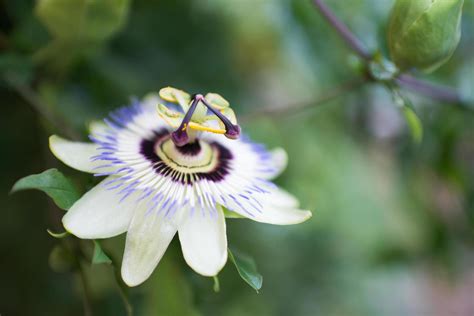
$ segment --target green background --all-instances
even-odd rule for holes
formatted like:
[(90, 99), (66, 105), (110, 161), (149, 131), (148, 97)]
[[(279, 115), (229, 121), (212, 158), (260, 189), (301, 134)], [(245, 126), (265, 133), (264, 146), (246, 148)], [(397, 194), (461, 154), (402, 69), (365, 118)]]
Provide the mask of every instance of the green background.
[[(474, 271), (474, 120), (473, 111), (408, 93), (424, 126), (424, 138), (420, 145), (414, 145), (404, 119), (385, 89), (369, 82), (351, 91), (341, 91), (338, 99), (301, 111), (290, 107), (310, 103), (340, 84), (360, 78), (353, 54), (307, 0), (247, 0), (119, 1), (40, 0), (45, 7), (35, 9), (35, 1), (0, 0), (0, 169), (0, 315), (83, 315), (81, 277), (50, 252), (62, 242), (46, 234), (46, 228), (61, 232), (60, 220), (63, 213), (43, 193), (30, 191), (8, 194), (16, 179), (54, 167), (71, 177), (83, 193), (97, 180), (68, 168), (53, 157), (48, 148), (48, 136), (54, 133), (87, 141), (87, 124), (128, 103), (131, 96), (139, 97), (168, 85), (192, 92), (218, 92), (231, 102), (246, 134), (270, 147), (281, 146), (289, 152), (289, 166), (276, 183), (296, 195), (304, 208), (313, 210), (313, 218), (297, 226), (273, 226), (242, 219), (227, 220), (229, 244), (253, 257), (264, 280), (259, 294), (244, 284), (230, 261), (219, 276), (221, 291), (215, 294), (212, 280), (196, 274), (184, 263), (178, 241), (174, 240), (152, 277), (143, 285), (129, 291), (136, 315), (473, 315)], [(371, 50), (378, 48), (386, 55), (386, 31), (392, 0), (332, 1), (326, 1)], [(460, 43), (452, 58), (433, 74), (416, 76), (457, 88), (463, 94), (473, 97), (474, 77), (474, 2), (465, 0)], [(126, 315), (109, 265), (85, 265), (93, 315)], [(102, 242), (117, 258), (121, 258), (124, 236)], [(262, 114), (262, 108), (286, 107), (288, 111)], [(83, 241), (80, 246), (92, 253), (92, 242)], [(54, 117), (55, 125), (46, 117)]]

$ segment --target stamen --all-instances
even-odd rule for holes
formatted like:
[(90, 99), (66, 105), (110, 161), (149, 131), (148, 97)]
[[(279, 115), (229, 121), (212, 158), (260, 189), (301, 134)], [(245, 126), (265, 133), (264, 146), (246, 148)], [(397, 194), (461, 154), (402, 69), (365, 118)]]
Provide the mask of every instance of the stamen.
[[(216, 133), (223, 134), (228, 138), (233, 139), (239, 138), (241, 131), (240, 126), (237, 124), (234, 125), (230, 120), (217, 109), (212, 106), (205, 98), (202, 94), (196, 94), (192, 96), (191, 105), (185, 115), (180, 125), (171, 135), (172, 140), (176, 146), (181, 147), (185, 145), (190, 141), (189, 136), (187, 132), (187, 128), (190, 127), (197, 130), (207, 131)], [(199, 102), (203, 102), (207, 109), (208, 109), (221, 120), (225, 127), (225, 133), (221, 130), (210, 127), (206, 127), (191, 121), (193, 114), (195, 111)]]
[(234, 125), (230, 120), (219, 111), (209, 104), (207, 100), (201, 95), (199, 95), (201, 99), (199, 100), (201, 101), (205, 104), (207, 108), (221, 120), (224, 125), (226, 129), (226, 131), (224, 135), (228, 138), (233, 139), (238, 139), (240, 135), (241, 130), (239, 125), (238, 124)]
[(188, 126), (192, 129), (200, 131), (205, 131), (217, 134), (225, 134), (226, 131), (222, 129), (210, 127), (195, 123), (196, 122), (190, 122)]
[(189, 141), (189, 137), (186, 130), (188, 125), (197, 106), (199, 102), (204, 97), (200, 94), (198, 94), (192, 97), (192, 103), (185, 115), (180, 125), (177, 130), (176, 130), (171, 134), (171, 138), (175, 145), (180, 147), (186, 145)]

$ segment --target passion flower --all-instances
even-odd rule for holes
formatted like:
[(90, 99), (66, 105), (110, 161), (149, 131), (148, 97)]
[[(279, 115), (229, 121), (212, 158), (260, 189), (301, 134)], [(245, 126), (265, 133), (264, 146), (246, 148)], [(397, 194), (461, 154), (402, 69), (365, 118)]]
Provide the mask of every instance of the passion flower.
[(55, 156), (70, 167), (106, 178), (77, 201), (62, 219), (65, 229), (80, 238), (89, 239), (109, 238), (127, 232), (125, 250), (121, 271), (124, 281), (130, 286), (135, 286), (145, 281), (156, 267), (177, 231), (184, 257), (191, 268), (205, 276), (215, 276), (227, 262), (227, 244), (225, 214), (232, 214), (261, 222), (281, 225), (301, 223), (311, 217), (311, 212), (298, 209), (298, 200), (269, 181), (275, 177), (285, 168), (287, 157), (285, 151), (280, 149), (269, 151), (262, 145), (254, 143), (246, 138), (240, 138), (240, 129), (235, 116), (227, 101), (218, 94), (192, 95), (173, 88), (163, 88), (158, 95), (152, 95), (112, 113), (103, 126), (93, 129), (91, 137), (92, 143), (72, 142), (54, 135), (50, 137), (50, 147)]

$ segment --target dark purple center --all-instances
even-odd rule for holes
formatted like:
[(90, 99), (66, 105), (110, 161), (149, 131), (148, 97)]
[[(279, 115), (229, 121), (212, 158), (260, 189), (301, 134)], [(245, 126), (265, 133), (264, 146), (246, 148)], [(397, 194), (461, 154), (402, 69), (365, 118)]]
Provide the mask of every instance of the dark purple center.
[[(173, 181), (182, 183), (183, 184), (192, 184), (193, 177), (197, 181), (205, 179), (214, 182), (219, 182), (225, 179), (225, 177), (230, 173), (230, 164), (233, 157), (231, 151), (217, 142), (210, 143), (211, 148), (215, 151), (217, 162), (216, 166), (211, 170), (207, 172), (202, 172), (198, 171), (190, 173), (171, 172), (174, 171), (173, 167), (166, 164), (156, 153), (155, 148), (158, 143), (163, 144), (165, 138), (169, 138), (170, 132), (164, 129), (163, 130), (155, 131), (152, 138), (142, 140), (140, 147), (140, 152), (148, 161), (152, 162), (154, 171), (161, 176), (170, 177)], [(199, 140), (196, 140), (195, 142), (187, 144), (183, 146), (176, 146), (177, 150), (184, 155), (193, 156), (199, 154), (201, 147)], [(179, 165), (185, 167), (192, 171), (192, 169), (198, 169), (207, 166), (191, 167)], [(178, 165), (180, 163), (174, 162)]]

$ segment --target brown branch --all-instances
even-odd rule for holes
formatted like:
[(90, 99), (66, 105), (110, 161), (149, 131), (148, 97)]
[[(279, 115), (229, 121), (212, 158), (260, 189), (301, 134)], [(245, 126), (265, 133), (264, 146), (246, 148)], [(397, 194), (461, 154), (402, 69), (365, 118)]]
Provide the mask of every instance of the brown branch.
[(316, 106), (322, 105), (340, 96), (345, 93), (352, 91), (360, 87), (368, 81), (360, 79), (356, 79), (342, 84), (335, 87), (329, 90), (326, 90), (326, 92), (313, 100), (282, 106), (270, 106), (264, 107), (256, 111), (243, 116), (239, 119), (244, 122), (260, 117), (269, 117), (276, 118), (300, 112)]
[(349, 47), (361, 57), (366, 60), (370, 60), (372, 58), (372, 54), (367, 50), (361, 42), (349, 29), (342, 21), (338, 19), (336, 15), (326, 6), (322, 0), (313, 0), (314, 4), (322, 15), (329, 23), (338, 32), (342, 39), (346, 42)]
[(409, 89), (418, 93), (432, 98), (433, 99), (443, 102), (446, 102), (458, 104), (462, 104), (465, 102), (456, 90), (450, 87), (440, 85), (425, 81), (420, 80), (410, 75), (406, 74), (402, 74), (396, 78), (395, 81), (399, 86)]

